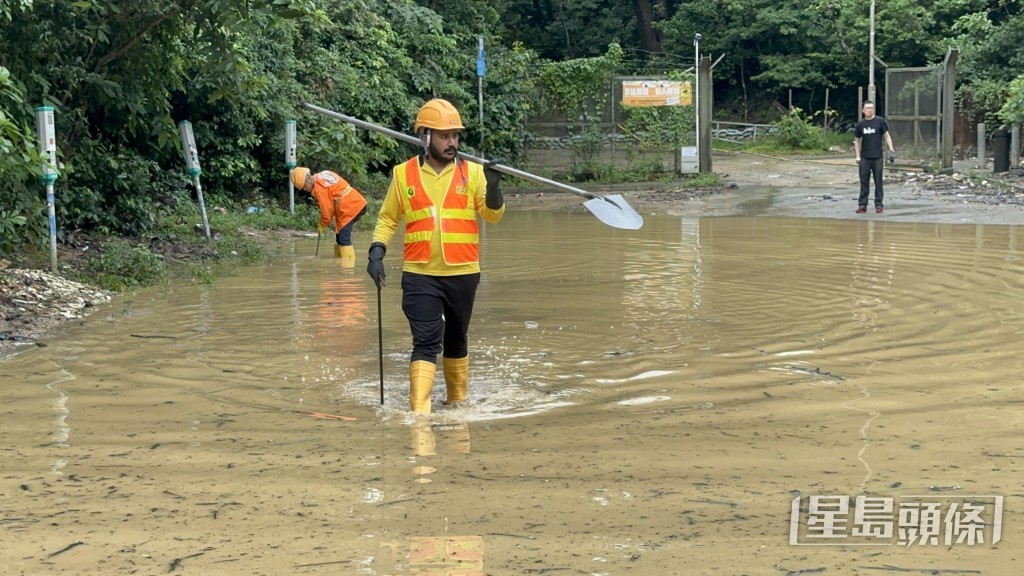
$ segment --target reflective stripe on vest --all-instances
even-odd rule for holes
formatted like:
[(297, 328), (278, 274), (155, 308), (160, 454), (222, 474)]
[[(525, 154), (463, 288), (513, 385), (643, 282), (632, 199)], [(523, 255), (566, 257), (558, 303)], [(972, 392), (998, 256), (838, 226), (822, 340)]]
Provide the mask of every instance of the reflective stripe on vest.
[[(479, 262), (479, 234), (473, 195), (468, 189), (466, 173), (467, 165), (465, 160), (458, 160), (449, 186), (442, 201), (440, 213), (442, 256), (446, 264), (466, 264)], [(436, 228), (435, 221), (437, 209), (425, 191), (420, 175), (419, 157), (414, 157), (405, 163), (403, 170), (405, 183), (400, 194), (402, 202), (405, 222), (404, 243), (404, 258), (406, 262), (424, 263), (430, 261), (432, 236)]]

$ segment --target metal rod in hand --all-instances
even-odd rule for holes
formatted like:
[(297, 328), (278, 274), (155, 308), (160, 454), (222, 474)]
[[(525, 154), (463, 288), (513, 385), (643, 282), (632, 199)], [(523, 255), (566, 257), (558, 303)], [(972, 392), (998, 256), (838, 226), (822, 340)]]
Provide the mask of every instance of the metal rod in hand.
[(322, 235), (318, 230), (317, 239), (317, 244), (316, 246), (315, 257), (318, 257), (318, 253), (319, 249), (320, 241)]
[(379, 365), (380, 383), (380, 405), (384, 406), (384, 379), (383, 356), (383, 339), (382, 318), (381, 289), (379, 285), (377, 287), (377, 300), (378, 322)]

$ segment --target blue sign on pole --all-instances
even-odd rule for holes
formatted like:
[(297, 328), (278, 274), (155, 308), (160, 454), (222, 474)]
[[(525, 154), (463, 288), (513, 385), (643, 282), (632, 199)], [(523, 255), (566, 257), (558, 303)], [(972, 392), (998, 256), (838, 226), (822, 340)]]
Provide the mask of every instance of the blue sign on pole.
[(481, 77), (486, 76), (486, 71), (485, 50), (483, 44), (483, 39), (482, 36), (479, 40), (479, 44), (477, 62), (477, 75)]

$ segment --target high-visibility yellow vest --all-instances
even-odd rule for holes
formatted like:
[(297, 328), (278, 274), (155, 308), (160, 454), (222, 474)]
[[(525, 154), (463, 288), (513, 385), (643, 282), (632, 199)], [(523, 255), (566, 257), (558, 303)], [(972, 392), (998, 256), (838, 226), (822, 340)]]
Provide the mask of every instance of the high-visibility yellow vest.
[[(442, 255), (446, 264), (468, 264), (479, 262), (479, 234), (473, 192), (468, 188), (467, 162), (460, 159), (456, 164), (450, 184), (441, 203), (440, 220)], [(405, 222), (404, 243), (404, 260), (408, 262), (425, 263), (430, 260), (433, 235), (436, 228), (437, 209), (423, 187), (418, 156), (405, 163), (403, 170), (397, 172), (404, 175), (404, 180), (399, 187)]]

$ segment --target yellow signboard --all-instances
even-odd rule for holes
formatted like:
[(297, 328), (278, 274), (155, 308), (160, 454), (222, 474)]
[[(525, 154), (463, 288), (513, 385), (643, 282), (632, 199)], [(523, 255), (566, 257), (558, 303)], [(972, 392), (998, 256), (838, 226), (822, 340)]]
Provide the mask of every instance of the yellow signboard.
[(686, 82), (662, 80), (632, 80), (623, 82), (623, 91), (622, 104), (629, 106), (687, 106), (692, 105), (692, 91), (690, 82)]

